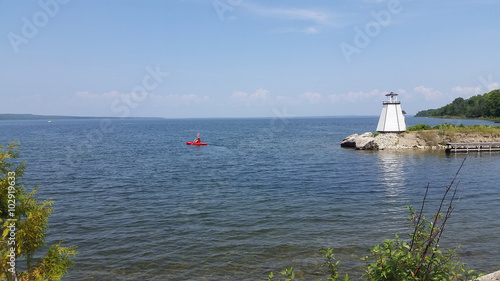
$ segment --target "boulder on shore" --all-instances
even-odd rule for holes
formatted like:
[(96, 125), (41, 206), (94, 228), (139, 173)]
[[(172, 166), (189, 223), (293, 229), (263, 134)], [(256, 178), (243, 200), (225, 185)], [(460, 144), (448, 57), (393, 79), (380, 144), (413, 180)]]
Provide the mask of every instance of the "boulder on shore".
[(341, 146), (342, 147), (350, 147), (359, 149), (358, 146), (359, 148), (358, 144), (364, 143), (366, 139), (372, 138), (373, 134), (369, 132), (365, 132), (367, 133), (361, 134), (363, 135), (353, 134), (347, 137), (342, 141)]
[(358, 150), (381, 150), (389, 148), (392, 148), (396, 146), (398, 141), (398, 135), (395, 133), (380, 134), (375, 137), (371, 132), (367, 132), (360, 135), (356, 134), (351, 135), (345, 138), (341, 143), (341, 147), (350, 147), (354, 148)]

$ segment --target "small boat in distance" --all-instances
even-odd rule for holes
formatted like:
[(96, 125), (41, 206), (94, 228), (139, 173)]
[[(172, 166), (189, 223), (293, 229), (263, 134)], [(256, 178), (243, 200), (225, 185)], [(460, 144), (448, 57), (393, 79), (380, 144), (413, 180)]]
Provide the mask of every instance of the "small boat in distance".
[(192, 142), (186, 142), (187, 145), (195, 145), (196, 146), (207, 145), (207, 143), (203, 143), (199, 142), (200, 143)]
[(200, 138), (199, 137), (200, 133), (198, 133), (196, 138), (195, 141), (191, 142), (186, 142), (187, 145), (196, 145), (198, 146), (203, 145), (207, 145), (207, 143), (202, 143)]

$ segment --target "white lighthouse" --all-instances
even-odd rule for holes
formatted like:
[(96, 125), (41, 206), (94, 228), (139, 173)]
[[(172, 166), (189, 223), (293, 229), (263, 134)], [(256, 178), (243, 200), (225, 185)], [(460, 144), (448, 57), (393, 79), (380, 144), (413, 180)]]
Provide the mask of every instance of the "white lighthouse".
[(382, 111), (380, 115), (379, 120), (377, 127), (377, 132), (384, 133), (400, 133), (406, 131), (405, 117), (401, 107), (400, 101), (397, 100), (397, 94), (392, 92), (385, 95), (389, 99), (383, 102), (383, 106)]

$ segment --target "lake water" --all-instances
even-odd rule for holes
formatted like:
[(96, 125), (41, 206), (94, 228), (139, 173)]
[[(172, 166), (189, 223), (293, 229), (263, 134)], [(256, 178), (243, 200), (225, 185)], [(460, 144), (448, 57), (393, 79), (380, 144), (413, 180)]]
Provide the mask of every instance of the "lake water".
[[(459, 260), (469, 263), (469, 267), (484, 272), (500, 270), (500, 153), (482, 153), (447, 155), (442, 151), (358, 151), (340, 148), (341, 140), (350, 134), (376, 130), (377, 117), (333, 117), (327, 118), (198, 119), (55, 120), (51, 123), (44, 121), (0, 121), (0, 145), (19, 140), (21, 144), (21, 159), (28, 164), (23, 180), (29, 188), (40, 185), (39, 197), (56, 200), (47, 241), (53, 243), (64, 237), (66, 245), (77, 245), (79, 253), (72, 268), (62, 280), (265, 280), (268, 274), (291, 266), (307, 280), (317, 280), (325, 270), (316, 265), (323, 262), (319, 249), (333, 248), (343, 272), (355, 277), (360, 274), (361, 259), (368, 249), (397, 233), (404, 238), (409, 232), (406, 205), (419, 206), (428, 183), (430, 183), (429, 216), (466, 155), (467, 159), (459, 177), (459, 201), (442, 240), (443, 247), (461, 244)], [(445, 122), (471, 124), (492, 122), (468, 120), (445, 120), (408, 117), (408, 126), (423, 123), (433, 125)], [(193, 140), (198, 132), (208, 146), (200, 147), (187, 146), (184, 142)]]

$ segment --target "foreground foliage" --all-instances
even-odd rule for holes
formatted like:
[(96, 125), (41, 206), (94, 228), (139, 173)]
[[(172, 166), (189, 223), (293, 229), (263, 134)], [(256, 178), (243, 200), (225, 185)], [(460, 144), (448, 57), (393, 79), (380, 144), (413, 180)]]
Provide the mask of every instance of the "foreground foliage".
[[(41, 202), (34, 197), (37, 191), (37, 186), (30, 192), (19, 181), (24, 172), (25, 163), (17, 164), (11, 162), (18, 157), (18, 145), (14, 143), (8, 145), (6, 150), (0, 145), (0, 232), (1, 236), (0, 245), (0, 254), (2, 258), (0, 264), (0, 280), (60, 280), (72, 263), (71, 257), (76, 255), (75, 247), (62, 247), (61, 242), (50, 246), (47, 252), (44, 256), (39, 257), (41, 248), (45, 246), (45, 237), (47, 229), (49, 216), (53, 210), (53, 201), (45, 200)], [(23, 267), (27, 269), (23, 273), (18, 268), (23, 260)]]
[[(366, 262), (363, 277), (369, 281), (387, 280), (391, 281), (458, 280), (476, 280), (478, 276), (474, 274), (474, 270), (466, 270), (466, 264), (454, 260), (458, 247), (450, 249), (441, 250), (439, 244), (447, 221), (450, 217), (455, 207), (455, 202), (458, 183), (454, 186), (456, 178), (463, 165), (463, 162), (454, 178), (446, 189), (436, 212), (432, 218), (424, 217), (423, 212), (429, 187), (427, 186), (421, 209), (417, 212), (413, 206), (406, 207), (409, 211), (409, 219), (412, 223), (412, 230), (408, 240), (401, 240), (397, 234), (394, 239), (387, 239), (381, 244), (376, 244), (362, 260)], [(347, 274), (339, 280), (338, 266), (339, 262), (335, 261), (332, 249), (322, 251), (326, 260), (323, 265), (328, 267), (328, 281), (350, 280)], [(281, 276), (290, 281), (297, 280), (292, 267), (280, 272)], [(274, 280), (274, 274), (270, 272), (268, 281)]]

